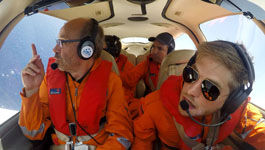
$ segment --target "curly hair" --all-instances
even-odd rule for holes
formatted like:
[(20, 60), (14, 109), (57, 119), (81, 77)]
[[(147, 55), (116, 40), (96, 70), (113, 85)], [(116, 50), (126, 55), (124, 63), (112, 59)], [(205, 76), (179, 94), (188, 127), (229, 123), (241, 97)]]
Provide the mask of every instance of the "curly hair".
[(105, 50), (109, 53), (115, 58), (119, 56), (121, 51), (121, 45), (120, 38), (114, 35), (106, 35), (105, 37), (106, 49), (103, 50)]

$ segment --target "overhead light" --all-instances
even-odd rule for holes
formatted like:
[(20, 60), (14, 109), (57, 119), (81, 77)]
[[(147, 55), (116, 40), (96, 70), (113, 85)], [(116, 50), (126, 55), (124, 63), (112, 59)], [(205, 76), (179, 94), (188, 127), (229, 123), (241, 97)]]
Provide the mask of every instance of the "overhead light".
[(149, 19), (146, 17), (128, 17), (128, 20), (133, 21), (145, 21)]

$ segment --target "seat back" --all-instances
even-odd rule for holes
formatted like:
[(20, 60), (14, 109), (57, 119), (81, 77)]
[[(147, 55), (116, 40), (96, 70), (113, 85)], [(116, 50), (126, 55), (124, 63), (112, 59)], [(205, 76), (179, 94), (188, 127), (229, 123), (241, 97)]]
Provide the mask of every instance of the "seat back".
[(133, 54), (131, 54), (124, 50), (121, 50), (121, 54), (125, 55), (128, 59), (133, 65), (136, 65), (136, 56)]
[(160, 89), (161, 86), (164, 81), (171, 75), (175, 75), (179, 76), (182, 75), (183, 70), (186, 65), (191, 57), (194, 55), (195, 51), (194, 50), (190, 50), (186, 49), (184, 50), (177, 50), (172, 52), (165, 57), (160, 67), (158, 79), (157, 89)]
[(112, 62), (113, 66), (112, 64), (112, 71), (116, 73), (117, 75), (121, 75), (119, 74), (119, 70), (115, 60), (112, 55), (107, 52), (104, 50), (102, 50), (100, 57), (102, 60), (106, 60), (107, 61)]
[(142, 55), (137, 56), (136, 60), (136, 64), (138, 64), (146, 59), (146, 57), (150, 54), (150, 50), (146, 51), (146, 53)]
[[(136, 98), (138, 98), (143, 97), (146, 89), (146, 86), (143, 79), (141, 79), (136, 86)], [(145, 54), (137, 56), (136, 61), (136, 65), (145, 60), (150, 53), (150, 50), (145, 53)]]

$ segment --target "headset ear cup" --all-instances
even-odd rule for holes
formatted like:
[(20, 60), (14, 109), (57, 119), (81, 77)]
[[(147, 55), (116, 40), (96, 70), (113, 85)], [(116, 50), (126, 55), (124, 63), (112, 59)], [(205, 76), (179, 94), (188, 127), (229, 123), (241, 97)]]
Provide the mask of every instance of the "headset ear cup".
[(90, 33), (91, 33), (91, 36), (87, 36), (81, 39), (81, 40), (77, 48), (77, 52), (79, 57), (84, 60), (86, 60), (90, 58), (94, 55), (95, 51), (95, 40), (97, 35), (98, 29), (98, 22), (94, 19), (93, 18), (91, 19), (93, 23)]
[(221, 110), (222, 114), (223, 115), (227, 114), (228, 115), (234, 113), (237, 108), (247, 99), (248, 95), (243, 89), (244, 89), (242, 85), (241, 87), (238, 88), (231, 93), (228, 97), (223, 106)]
[(86, 60), (92, 57), (94, 53), (94, 46), (93, 42), (92, 42), (88, 40), (85, 41), (79, 44), (81, 45), (79, 51), (78, 49), (78, 54), (80, 58)]

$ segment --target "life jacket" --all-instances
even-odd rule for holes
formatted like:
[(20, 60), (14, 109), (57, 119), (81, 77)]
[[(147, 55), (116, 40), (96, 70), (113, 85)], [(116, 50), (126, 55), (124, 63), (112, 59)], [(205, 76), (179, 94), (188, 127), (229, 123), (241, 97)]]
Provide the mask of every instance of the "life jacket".
[(120, 72), (123, 72), (125, 65), (128, 59), (125, 55), (121, 54), (120, 53), (119, 57), (116, 58), (116, 62)]
[[(88, 133), (93, 134), (98, 132), (99, 128), (99, 124), (101, 115), (106, 103), (107, 86), (109, 78), (110, 73), (112, 68), (112, 63), (103, 60), (95, 70), (90, 72), (87, 82), (85, 84), (80, 100), (79, 110), (77, 120), (78, 122)], [(50, 66), (55, 60), (54, 58), (50, 58), (48, 64), (46, 77), (47, 81), (48, 94), (49, 98), (49, 110), (51, 118), (56, 130), (57, 130), (66, 135), (70, 136), (69, 125), (66, 119), (66, 77), (65, 72), (63, 72), (58, 69), (52, 70)], [(76, 134), (79, 136), (87, 134), (77, 125)]]
[[(188, 142), (185, 143), (185, 139), (182, 137), (191, 137), (187, 139), (194, 139), (189, 141), (197, 141), (196, 144), (199, 143), (201, 147), (202, 145), (205, 146), (202, 142), (202, 137), (200, 136), (202, 128), (202, 126), (197, 124), (194, 122), (188, 117), (182, 116), (179, 111), (178, 108), (183, 82), (182, 76), (170, 76), (163, 84), (161, 87), (160, 92), (160, 96), (162, 101), (164, 105), (173, 117), (175, 122), (175, 124), (181, 138), (180, 149), (188, 149), (195, 148), (191, 145), (187, 145)], [(233, 131), (240, 120), (241, 115), (245, 107), (247, 102), (244, 102), (246, 103), (242, 105), (232, 114), (231, 115), (231, 120), (227, 121), (222, 125), (218, 127), (217, 126), (219, 133), (220, 134), (216, 135), (216, 139), (213, 145), (214, 145), (221, 142), (229, 136)], [(179, 129), (178, 129), (177, 125), (181, 127), (184, 133), (180, 133)], [(210, 130), (211, 132), (210, 128), (207, 136), (209, 136)]]
[(158, 79), (158, 75), (160, 67), (160, 64), (158, 64), (151, 59), (150, 55), (148, 55), (147, 58), (147, 64), (148, 70), (144, 80), (145, 80), (145, 82), (147, 85), (149, 89), (147, 90), (149, 90), (148, 93), (152, 92), (153, 90), (154, 92), (157, 86)]

